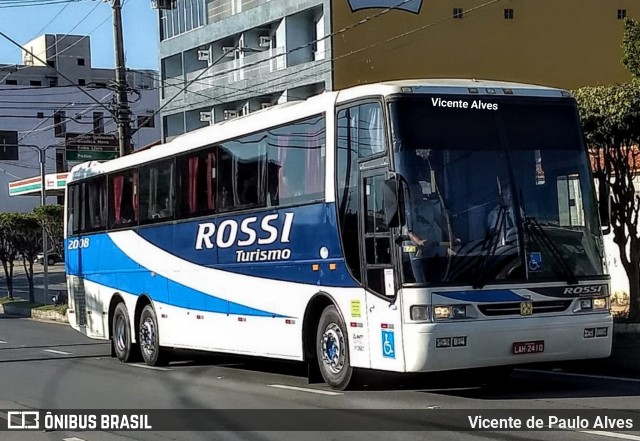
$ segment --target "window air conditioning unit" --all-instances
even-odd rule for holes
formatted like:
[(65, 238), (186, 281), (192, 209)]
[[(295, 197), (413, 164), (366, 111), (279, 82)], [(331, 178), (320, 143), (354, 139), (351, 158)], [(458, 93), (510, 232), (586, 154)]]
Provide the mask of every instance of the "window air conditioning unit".
[(227, 120), (235, 118), (238, 116), (238, 112), (235, 110), (225, 110), (224, 113), (224, 119)]
[(211, 122), (212, 120), (212, 113), (210, 112), (200, 112), (199, 117), (200, 121), (203, 122)]
[(261, 108), (261, 109), (265, 109), (271, 107), (272, 105), (273, 104), (266, 102), (264, 102), (260, 104)]
[(177, 5), (177, 1), (175, 0), (151, 0), (151, 5), (153, 9), (166, 10), (168, 10), (175, 9)]
[(233, 57), (236, 50), (236, 47), (222, 47), (222, 49), (224, 56), (229, 57)]
[(198, 61), (209, 61), (210, 57), (210, 53), (209, 50), (198, 50), (197, 53), (197, 57)]
[(259, 46), (267, 48), (270, 47), (271, 43), (271, 38), (268, 36), (260, 36), (259, 39)]

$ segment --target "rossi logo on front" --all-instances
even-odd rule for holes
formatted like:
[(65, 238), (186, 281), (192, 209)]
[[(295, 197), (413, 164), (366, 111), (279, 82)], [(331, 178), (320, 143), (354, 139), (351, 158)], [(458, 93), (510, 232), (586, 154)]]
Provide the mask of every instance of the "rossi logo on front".
[[(213, 249), (216, 245), (219, 249), (227, 249), (232, 247), (247, 248), (255, 246), (269, 246), (276, 243), (280, 244), (289, 243), (294, 216), (294, 212), (283, 213), (284, 219), (280, 222), (280, 214), (272, 214), (264, 216), (261, 220), (256, 216), (251, 216), (241, 220), (229, 219), (222, 221), (217, 226), (212, 222), (199, 224), (195, 244), (195, 250)], [(274, 249), (269, 247), (269, 249), (240, 249), (235, 251), (237, 262), (249, 262), (287, 260), (291, 257), (291, 250), (287, 248), (280, 248)]]

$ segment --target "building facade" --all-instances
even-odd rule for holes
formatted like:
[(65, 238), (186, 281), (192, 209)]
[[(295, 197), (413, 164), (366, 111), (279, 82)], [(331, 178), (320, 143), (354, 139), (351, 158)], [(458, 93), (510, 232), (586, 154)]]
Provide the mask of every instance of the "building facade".
[(498, 1), (474, 0), (332, 0), (332, 15), (334, 88), (340, 89), (359, 84), (398, 79), (421, 78), (474, 78), (521, 82), (572, 89), (588, 85), (610, 84), (628, 81), (630, 76), (621, 63), (624, 17), (640, 18), (640, 3), (636, 0), (510, 0)]
[(155, 0), (159, 8), (162, 118), (163, 136), (166, 141), (182, 133), (282, 102), (303, 99), (326, 90), (336, 90), (359, 84), (398, 79), (419, 78), (481, 78), (531, 83), (572, 89), (585, 85), (610, 84), (629, 80), (629, 75), (620, 62), (624, 17), (640, 17), (640, 3), (635, 0), (604, 1), (600, 0), (510, 0), (506, 1), (460, 0)]
[(166, 140), (195, 129), (287, 101), (300, 100), (333, 88), (331, 83), (330, 0), (177, 0), (156, 3), (167, 8), (159, 11), (160, 33), (161, 98), (163, 135)]
[[(91, 67), (90, 41), (88, 36), (44, 35), (23, 46), (29, 51), (23, 51), (22, 65), (0, 65), (0, 212), (29, 211), (40, 202), (40, 198), (27, 196), (9, 197), (8, 183), (40, 175), (38, 148), (46, 149), (46, 173), (65, 172), (72, 166), (84, 160), (68, 159), (64, 149), (69, 135), (87, 133), (105, 135), (118, 133), (113, 116), (115, 97), (112, 86), (115, 78), (114, 69), (95, 69)], [(160, 140), (160, 128), (159, 117), (154, 115), (159, 106), (159, 91), (157, 85), (157, 71), (136, 70), (128, 73), (128, 81), (131, 91), (129, 95), (131, 105), (134, 148), (140, 148)], [(57, 198), (48, 198), (48, 203), (55, 203)]]

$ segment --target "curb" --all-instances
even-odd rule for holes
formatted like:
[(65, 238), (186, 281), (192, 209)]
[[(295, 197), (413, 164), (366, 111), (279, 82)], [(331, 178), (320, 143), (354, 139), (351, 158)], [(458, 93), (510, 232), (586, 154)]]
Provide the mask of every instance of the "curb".
[(42, 321), (54, 322), (63, 323), (68, 323), (68, 318), (66, 313), (63, 315), (56, 311), (50, 310), (43, 310), (33, 309), (29, 312), (31, 313), (30, 317), (37, 320)]
[(26, 308), (20, 305), (20, 300), (12, 304), (0, 304), (0, 315), (5, 315), (13, 317), (31, 318), (40, 321), (62, 323), (68, 324), (68, 318), (66, 313), (62, 314), (53, 310), (39, 310), (35, 308)]
[[(0, 314), (3, 314), (18, 317), (31, 317), (31, 309), (18, 306), (14, 304), (0, 304)], [(18, 303), (20, 302), (15, 302)]]

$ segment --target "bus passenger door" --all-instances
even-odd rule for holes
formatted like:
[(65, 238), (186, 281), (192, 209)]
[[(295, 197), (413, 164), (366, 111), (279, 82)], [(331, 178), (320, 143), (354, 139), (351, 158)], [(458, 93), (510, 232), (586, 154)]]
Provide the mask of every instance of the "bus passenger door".
[(392, 243), (392, 228), (389, 224), (388, 214), (390, 194), (387, 184), (388, 176), (387, 167), (361, 170), (360, 222), (363, 240), (361, 242), (361, 255), (363, 282), (367, 292), (367, 306), (371, 368), (399, 371), (404, 369), (404, 358), (402, 354), (400, 306), (397, 304), (398, 280)]

